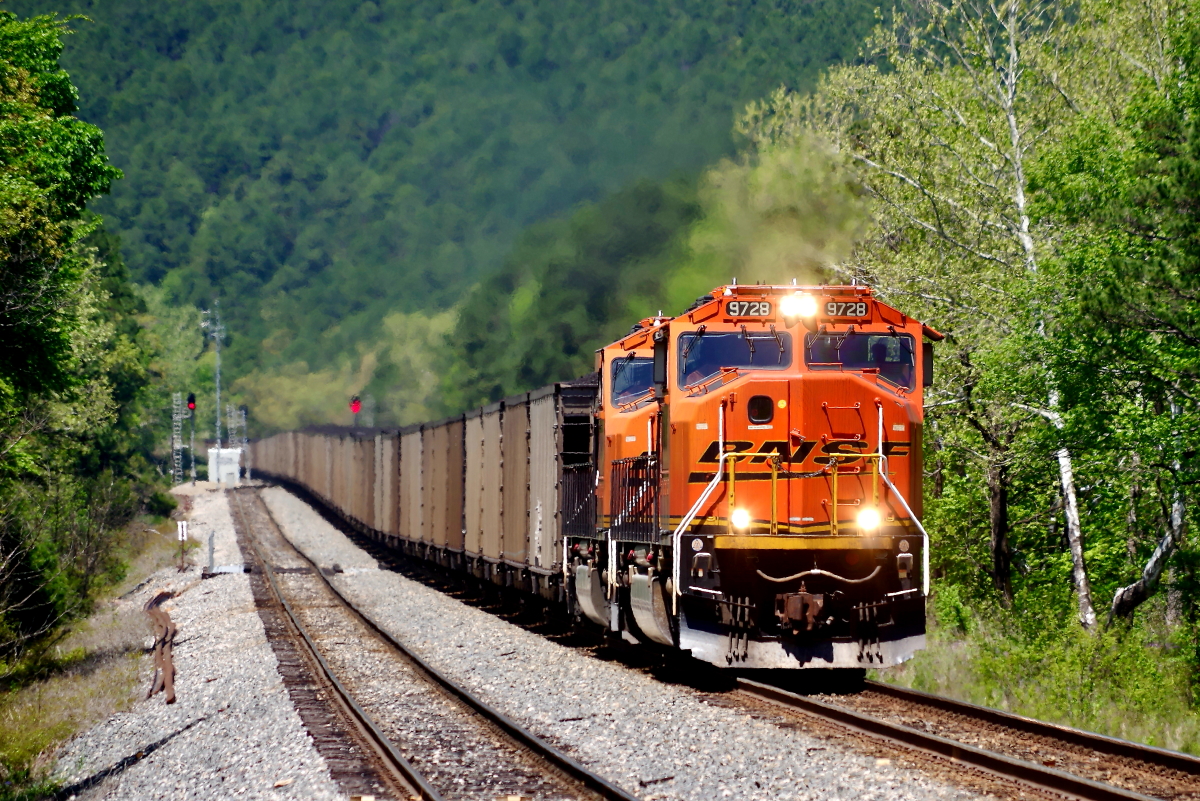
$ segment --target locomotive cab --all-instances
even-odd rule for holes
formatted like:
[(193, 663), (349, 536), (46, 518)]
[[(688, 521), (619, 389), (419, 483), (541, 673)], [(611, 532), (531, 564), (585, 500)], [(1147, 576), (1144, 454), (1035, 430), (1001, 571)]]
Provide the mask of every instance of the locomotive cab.
[(875, 298), (868, 287), (755, 286), (719, 287), (678, 318), (652, 318), (598, 354), (603, 398), (598, 406), (597, 495), (599, 514), (591, 561), (591, 603), (580, 603), (588, 617), (631, 639), (676, 646), (717, 665), (754, 668), (882, 667), (903, 662), (924, 645), (924, 603), (928, 589), (927, 538), (920, 524), (922, 393), (931, 375), (931, 348), (922, 342), (941, 335)]

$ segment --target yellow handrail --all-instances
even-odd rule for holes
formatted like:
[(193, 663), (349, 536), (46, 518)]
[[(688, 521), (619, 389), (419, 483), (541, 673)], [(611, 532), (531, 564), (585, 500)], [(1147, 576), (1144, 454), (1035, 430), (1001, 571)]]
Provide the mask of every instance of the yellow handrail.
[(782, 459), (781, 455), (775, 451), (769, 452), (745, 452), (729, 453), (726, 459), (729, 469), (729, 488), (727, 497), (728, 511), (728, 527), (731, 534), (733, 533), (732, 513), (735, 508), (736, 496), (736, 473), (735, 464), (738, 457), (764, 457), (769, 461), (771, 470), (771, 501), (770, 534), (775, 536), (778, 532), (778, 475)]

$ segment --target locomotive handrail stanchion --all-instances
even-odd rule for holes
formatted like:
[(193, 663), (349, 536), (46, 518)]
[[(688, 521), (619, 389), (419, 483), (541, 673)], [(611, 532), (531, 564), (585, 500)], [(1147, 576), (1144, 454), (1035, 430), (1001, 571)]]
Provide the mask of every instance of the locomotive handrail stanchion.
[(929, 551), (929, 536), (920, 521), (912, 511), (904, 497), (886, 475), (882, 475), (884, 482), (895, 495), (914, 524), (922, 534), (923, 540), (923, 557), (922, 561), (923, 581), (923, 594), (928, 597), (930, 584), (929, 569), (930, 560)]
[(884, 452), (884, 424), (883, 403), (877, 397), (876, 404), (878, 415), (877, 420), (878, 428), (876, 472), (877, 473), (873, 490), (873, 499), (878, 509), (878, 474), (882, 473), (886, 474), (888, 467), (885, 453)]
[(778, 474), (781, 461), (781, 457), (777, 452), (770, 458), (771, 472), (771, 514), (770, 533), (773, 537), (778, 534), (778, 495), (777, 490)]
[(922, 592), (927, 598), (930, 588), (930, 578), (929, 574), (930, 560), (929, 548), (930, 544), (929, 536), (918, 518), (912, 511), (906, 500), (888, 477), (887, 464), (887, 458), (884, 454), (883, 434), (884, 430), (883, 417), (883, 406), (881, 401), (877, 401), (878, 417), (878, 453), (879, 467), (877, 472), (885, 484), (897, 498), (910, 518), (921, 533), (923, 538), (922, 555)]
[(736, 490), (736, 458), (727, 459), (729, 477), (728, 482), (727, 507), (727, 525), (730, 535), (734, 534), (733, 516), (733, 512), (735, 508)]
[(837, 457), (831, 455), (830, 460), (829, 469), (831, 469), (831, 491), (830, 506), (831, 532), (832, 536), (838, 536), (838, 483), (837, 479), (839, 472)]

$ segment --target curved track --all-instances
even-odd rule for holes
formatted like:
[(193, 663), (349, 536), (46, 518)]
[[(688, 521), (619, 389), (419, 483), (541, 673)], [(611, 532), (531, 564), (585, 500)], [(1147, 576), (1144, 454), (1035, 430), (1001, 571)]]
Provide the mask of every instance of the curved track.
[[(536, 798), (598, 798), (616, 801), (637, 801), (635, 797), (595, 774), (470, 693), (410, 651), (338, 591), (321, 569), (288, 542), (255, 491), (233, 491), (233, 505), (265, 573), (291, 620), (304, 637), (337, 690), (368, 729), (378, 735), (377, 748), (385, 751), (419, 797), (431, 799), (486, 796), (531, 795)], [(402, 731), (406, 736), (396, 744), (386, 731)], [(365, 673), (355, 664), (370, 663)]]
[(1200, 758), (1056, 725), (890, 685), (868, 682), (860, 693), (841, 696), (807, 697), (770, 685), (739, 678), (738, 689), (746, 694), (839, 724), (890, 743), (937, 755), (1008, 780), (1016, 781), (1055, 796), (1100, 801), (1167, 799), (1174, 801), (1200, 798)]

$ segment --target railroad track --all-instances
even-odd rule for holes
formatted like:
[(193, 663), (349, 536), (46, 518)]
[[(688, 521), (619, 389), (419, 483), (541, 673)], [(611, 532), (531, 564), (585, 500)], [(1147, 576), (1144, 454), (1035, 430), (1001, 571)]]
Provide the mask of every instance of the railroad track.
[(376, 624), (334, 586), (318, 566), (289, 544), (255, 489), (229, 492), (235, 521), (279, 605), (338, 704), (355, 723), (359, 739), (366, 743), (381, 783), (390, 785), (396, 796), (429, 799), (475, 798), (594, 799), (636, 801), (635, 797), (592, 772), (490, 706), (422, 660)]
[(1015, 781), (1052, 796), (1097, 801), (1150, 801), (1154, 799), (1189, 801), (1200, 799), (1200, 758), (1043, 722), (886, 684), (867, 682), (862, 692), (843, 696), (805, 697), (776, 686), (740, 678), (737, 689), (756, 698), (829, 721), (895, 745), (950, 759), (955, 763), (986, 772), (1002, 780)]

